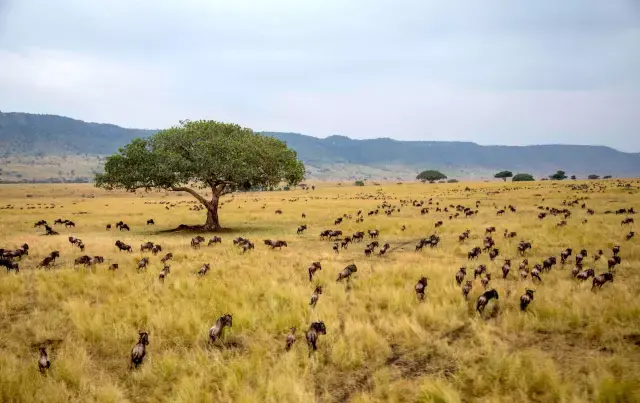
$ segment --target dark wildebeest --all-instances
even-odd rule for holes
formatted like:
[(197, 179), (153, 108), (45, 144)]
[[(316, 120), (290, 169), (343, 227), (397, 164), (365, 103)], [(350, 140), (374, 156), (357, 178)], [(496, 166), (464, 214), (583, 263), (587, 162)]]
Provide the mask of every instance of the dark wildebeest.
[(310, 356), (312, 352), (317, 350), (317, 341), (320, 334), (326, 334), (326, 327), (323, 321), (318, 322), (313, 322), (310, 327), (306, 334), (306, 339), (310, 350), (309, 354)]
[(336, 281), (342, 281), (340, 280), (345, 279), (349, 280), (351, 275), (356, 272), (357, 272), (357, 268), (355, 264), (351, 264), (347, 266), (339, 274)]
[(307, 229), (307, 225), (302, 225), (300, 226), (299, 226), (297, 230), (297, 234), (301, 234)]
[(154, 245), (151, 251), (154, 256), (158, 254), (158, 253), (162, 251), (162, 249), (161, 245)]
[(140, 252), (149, 251), (150, 251), (153, 249), (154, 245), (154, 243), (152, 242), (146, 242), (140, 246)]
[(291, 329), (290, 327), (290, 332), (287, 336), (286, 341), (285, 351), (290, 351), (290, 350), (295, 342), (296, 340), (295, 334), (296, 332), (296, 327), (292, 327)]
[(208, 241), (208, 245), (206, 246), (210, 246), (217, 243), (221, 243), (222, 241), (221, 237), (215, 236)]
[(94, 256), (92, 259), (92, 263), (95, 264), (100, 264), (104, 263), (104, 257), (100, 256)]
[(495, 289), (491, 289), (486, 291), (479, 297), (477, 301), (476, 309), (481, 315), (490, 300), (495, 298), (496, 300), (500, 298), (499, 297), (498, 293)]
[(510, 271), (511, 260), (509, 259), (505, 259), (505, 262), (503, 266), (502, 267), (503, 279), (506, 279)]
[(473, 285), (472, 281), (468, 280), (467, 280), (465, 284), (462, 288), (462, 293), (465, 300), (467, 300), (469, 294), (472, 289)]
[(66, 223), (65, 221), (65, 227), (67, 228), (71, 227), (75, 227), (75, 223), (71, 221), (67, 221)]
[(621, 221), (621, 225), (630, 224), (634, 223), (634, 219), (630, 217), (627, 218)]
[(543, 270), (550, 271), (554, 264), (555, 265), (556, 264), (556, 260), (555, 256), (553, 256), (546, 259), (543, 262)]
[(571, 273), (573, 277), (576, 277), (578, 273), (582, 270), (583, 267), (581, 263), (580, 264), (576, 264), (576, 266), (572, 269)]
[(204, 242), (205, 240), (205, 238), (201, 236), (197, 236), (193, 238), (192, 239), (190, 244), (193, 249), (196, 249), (200, 247), (200, 244)]
[(484, 289), (486, 289), (491, 279), (491, 274), (489, 273), (485, 273), (485, 275), (482, 279), (481, 277), (481, 284), (482, 284)]
[(147, 225), (155, 225), (155, 223), (154, 219), (151, 219), (147, 220)]
[(496, 231), (496, 228), (492, 226), (493, 227), (487, 227), (485, 231), (485, 235), (489, 234), (489, 235)]
[(621, 263), (621, 257), (617, 255), (614, 256), (608, 259), (608, 268), (610, 271), (617, 265)]
[(541, 265), (537, 264), (536, 264), (532, 270), (531, 273), (532, 283), (534, 278), (538, 280), (540, 282), (542, 282), (542, 280), (540, 276), (542, 268)]
[(309, 304), (313, 309), (317, 303), (320, 294), (322, 294), (322, 286), (316, 286), (316, 287), (311, 297), (311, 299)]
[(379, 252), (380, 257), (381, 256), (385, 255), (385, 254), (390, 247), (390, 245), (389, 243), (385, 243)]
[(243, 254), (247, 252), (247, 251), (255, 248), (254, 244), (250, 242), (247, 240), (243, 245), (242, 243)]
[(491, 250), (489, 254), (490, 260), (493, 261), (499, 254), (499, 249), (495, 248)]
[(39, 350), (40, 350), (40, 356), (38, 362), (39, 369), (41, 373), (43, 373), (47, 370), (49, 369), (51, 364), (47, 354), (45, 346), (41, 346)]
[(322, 269), (320, 262), (313, 262), (310, 267), (309, 265), (308, 271), (309, 277), (309, 281), (312, 281), (315, 272)]
[(121, 252), (122, 251), (132, 252), (132, 249), (130, 245), (125, 244), (122, 242), (118, 240), (117, 240), (115, 244)]
[(107, 224), (106, 226), (106, 230), (110, 230), (112, 228), (111, 224)]
[(92, 260), (90, 256), (84, 255), (83, 256), (76, 258), (74, 262), (74, 266), (76, 266), (82, 264), (86, 266), (90, 266), (92, 264)]
[(521, 241), (519, 245), (518, 246), (518, 252), (522, 255), (524, 255), (527, 250), (532, 248), (532, 244), (529, 242), (527, 242)]
[(118, 269), (119, 267), (120, 266), (116, 263), (114, 263), (109, 266), (108, 270), (112, 270), (114, 271)]
[(423, 276), (418, 281), (414, 288), (417, 297), (420, 301), (424, 300), (425, 295), (427, 288), (427, 283), (428, 279), (427, 278)]
[(45, 220), (39, 220), (41, 221), (37, 221), (34, 225), (34, 228), (37, 227), (43, 226), (48, 224), (47, 223)]
[(562, 251), (560, 256), (561, 258), (561, 264), (563, 265), (565, 264), (567, 259), (571, 256), (572, 252), (572, 248), (568, 248), (563, 251)]
[(368, 230), (368, 235), (369, 233), (370, 238), (374, 239), (379, 237), (379, 230)]
[(328, 237), (331, 232), (331, 230), (323, 230), (320, 234), (320, 239), (324, 239)]
[[(285, 241), (279, 240), (275, 240), (277, 241), (271, 241), (270, 247), (273, 249), (277, 248), (281, 250), (282, 247), (288, 247), (287, 242)], [(266, 244), (266, 241), (265, 242)]]
[(143, 361), (146, 354), (146, 347), (149, 343), (148, 332), (144, 331), (139, 331), (139, 339), (137, 344), (133, 348), (131, 352), (131, 360), (130, 369), (136, 368), (141, 365)]
[(613, 273), (612, 273), (606, 272), (608, 273), (603, 273), (593, 278), (592, 291), (597, 287), (599, 289), (607, 282), (613, 282), (614, 277)]
[(625, 237), (627, 241), (631, 240), (635, 235), (635, 232), (632, 231), (628, 233)]
[(209, 330), (209, 337), (210, 343), (214, 343), (218, 339), (221, 337), (224, 327), (229, 326), (227, 327), (232, 327), (232, 314), (225, 314), (217, 319), (215, 323)]
[(532, 302), (534, 298), (534, 294), (535, 290), (527, 289), (526, 288), (525, 293), (525, 294), (521, 296), (520, 301), (520, 307), (522, 311), (525, 311), (530, 303)]
[(130, 227), (126, 224), (122, 224), (119, 228), (120, 231), (127, 230), (125, 231), (130, 231)]
[(159, 281), (163, 283), (166, 277), (170, 272), (170, 265), (166, 264), (159, 274)]
[(466, 267), (461, 267), (459, 271), (456, 274), (455, 278), (458, 285), (461, 285), (467, 273), (466, 272)]
[(18, 263), (14, 262), (9, 259), (4, 258), (0, 258), (0, 266), (4, 266), (8, 273), (10, 270), (14, 270), (17, 274), (19, 271), (19, 267)]
[(616, 256), (619, 254), (620, 250), (620, 245), (615, 245), (612, 249), (613, 255)]
[(35, 267), (40, 268), (49, 268), (51, 264), (52, 264), (54, 259), (49, 256), (47, 256)]
[(479, 276), (480, 276), (487, 271), (487, 269), (486, 265), (482, 264), (481, 263), (474, 271), (474, 280)]
[(475, 247), (469, 252), (468, 253), (468, 260), (477, 259), (482, 252), (480, 247)]

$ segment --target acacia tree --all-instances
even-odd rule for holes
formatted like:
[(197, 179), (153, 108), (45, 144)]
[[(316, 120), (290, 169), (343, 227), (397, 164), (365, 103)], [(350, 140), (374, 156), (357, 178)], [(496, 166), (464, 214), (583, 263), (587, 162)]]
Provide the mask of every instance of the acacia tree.
[(515, 175), (512, 180), (513, 182), (526, 181), (535, 181), (534, 177), (530, 174), (526, 173), (519, 173)]
[(555, 174), (549, 176), (550, 179), (555, 180), (563, 180), (567, 178), (565, 171), (558, 170)]
[(420, 180), (423, 182), (428, 181), (431, 183), (438, 180), (447, 179), (447, 176), (440, 172), (435, 170), (429, 170), (421, 172), (417, 175), (416, 179)]
[[(96, 186), (110, 190), (117, 188), (129, 190), (142, 189), (160, 189), (191, 194), (208, 210), (205, 224), (199, 228), (215, 231), (221, 229), (218, 214), (219, 199), (224, 193), (238, 189), (249, 189), (255, 186), (275, 186), (284, 181), (289, 185), (296, 185), (303, 180), (305, 172), (304, 164), (297, 157), (296, 152), (290, 149), (280, 140), (255, 133), (250, 129), (231, 124), (203, 120), (199, 121), (181, 121), (179, 125), (161, 131), (146, 139), (137, 138), (106, 160), (103, 174), (98, 174), (95, 178)], [(211, 189), (211, 196), (209, 200), (192, 188)]]
[(513, 175), (514, 174), (510, 171), (503, 171), (496, 173), (494, 176), (495, 178), (499, 178), (506, 182), (506, 179), (512, 177)]

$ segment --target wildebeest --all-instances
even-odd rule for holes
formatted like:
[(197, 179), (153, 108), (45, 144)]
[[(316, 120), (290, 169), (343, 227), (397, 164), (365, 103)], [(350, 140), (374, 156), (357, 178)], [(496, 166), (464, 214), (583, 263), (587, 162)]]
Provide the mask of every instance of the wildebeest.
[(380, 257), (381, 256), (385, 255), (386, 251), (389, 250), (390, 246), (390, 244), (389, 243), (385, 243), (379, 252)]
[(264, 240), (265, 245), (267, 245), (271, 247), (273, 249), (277, 248), (281, 249), (284, 245), (284, 247), (288, 247), (287, 243), (286, 241), (278, 240)]
[(342, 249), (347, 249), (349, 244), (350, 242), (351, 244), (351, 238), (348, 236), (342, 240), (341, 244), (340, 244)]
[(206, 275), (206, 274), (210, 269), (210, 265), (209, 263), (205, 263), (199, 270), (198, 273), (197, 271), (198, 276), (202, 276)]
[(465, 300), (468, 299), (468, 296), (471, 290), (472, 290), (473, 284), (471, 280), (467, 280), (465, 284), (462, 288), (462, 293)]
[(470, 251), (468, 253), (468, 260), (477, 259), (482, 252), (480, 247), (475, 247)]
[(635, 232), (632, 231), (628, 233), (625, 237), (627, 241), (631, 240), (635, 235)]
[(423, 276), (418, 281), (414, 288), (417, 297), (420, 301), (424, 300), (425, 295), (427, 288), (427, 283), (428, 279), (427, 278)]
[(329, 231), (328, 238), (330, 239), (334, 239), (342, 236), (343, 232), (340, 230), (332, 230), (334, 231)]
[(481, 284), (482, 284), (484, 289), (486, 289), (491, 279), (491, 274), (487, 272), (483, 278), (481, 278)]
[(479, 276), (480, 276), (487, 271), (487, 269), (486, 265), (482, 264), (481, 263), (474, 271), (474, 280)]
[(205, 242), (205, 238), (201, 236), (197, 236), (193, 238), (192, 239), (190, 244), (193, 249), (199, 248), (201, 243)]
[(170, 265), (166, 264), (159, 274), (159, 281), (163, 283), (166, 277), (170, 272)]
[(161, 260), (161, 261), (163, 264), (167, 262), (169, 260), (173, 259), (173, 254), (171, 253), (167, 253)]
[(611, 270), (617, 265), (621, 263), (621, 257), (618, 255), (614, 255), (614, 256), (608, 259), (608, 269)]
[(524, 294), (521, 296), (520, 301), (520, 307), (522, 311), (525, 311), (530, 303), (532, 302), (534, 298), (534, 294), (535, 290), (527, 289), (526, 289)]
[(67, 220), (65, 223), (65, 227), (67, 228), (71, 227), (75, 227), (75, 223), (72, 221)]
[(502, 267), (503, 279), (506, 279), (510, 271), (511, 261), (510, 259), (505, 259), (505, 262), (503, 266)]
[(84, 256), (79, 257), (74, 260), (74, 266), (76, 266), (82, 264), (86, 266), (90, 266), (92, 264), (92, 260), (90, 256), (86, 255), (82, 255)]
[(130, 227), (126, 224), (123, 224), (119, 226), (119, 230), (122, 231), (127, 230), (125, 231), (130, 231)]
[(361, 231), (354, 233), (351, 238), (353, 242), (361, 242), (364, 238), (365, 233)]
[(490, 260), (493, 261), (499, 254), (499, 249), (495, 248), (491, 250), (489, 254)]
[(594, 277), (592, 287), (592, 292), (596, 287), (599, 289), (607, 282), (613, 282), (614, 277), (613, 273), (607, 272)]
[(140, 246), (140, 252), (149, 251), (150, 251), (153, 249), (154, 245), (154, 243), (152, 242), (146, 242)]
[(117, 263), (114, 263), (110, 265), (108, 269), (109, 270), (115, 271), (116, 270), (120, 267), (119, 266)]
[(316, 287), (311, 297), (310, 303), (309, 304), (312, 308), (316, 305), (319, 298), (319, 295), (322, 294), (322, 286), (316, 286)]
[(320, 262), (314, 262), (309, 266), (308, 271), (309, 277), (309, 281), (312, 281), (315, 272), (322, 269)]
[(302, 225), (300, 226), (299, 226), (297, 230), (297, 234), (301, 234), (307, 229), (307, 225)]
[(296, 340), (295, 334), (296, 332), (296, 327), (292, 327), (291, 329), (290, 327), (290, 332), (287, 336), (286, 340), (285, 351), (289, 351), (292, 347)]
[(221, 237), (215, 236), (208, 241), (208, 245), (206, 246), (210, 246), (217, 243), (221, 243), (222, 241)]
[(542, 268), (542, 266), (538, 264), (536, 264), (532, 270), (531, 272), (532, 282), (534, 278), (538, 280), (540, 282), (542, 282), (542, 280), (540, 276)]
[(110, 230), (112, 228), (111, 224), (107, 224), (106, 226), (106, 230)]
[(209, 337), (210, 343), (214, 343), (216, 340), (220, 338), (223, 332), (224, 327), (229, 326), (227, 327), (232, 327), (232, 314), (224, 314), (223, 316), (219, 317), (213, 326), (209, 330)]
[(466, 272), (466, 267), (461, 267), (459, 271), (456, 274), (455, 278), (458, 285), (461, 285), (467, 273)]
[(486, 291), (478, 298), (476, 306), (476, 309), (481, 315), (490, 300), (495, 298), (496, 300), (500, 298), (499, 297), (498, 293), (495, 289), (491, 289)]
[(38, 364), (40, 372), (43, 373), (50, 368), (51, 363), (48, 357), (48, 355), (46, 351), (46, 347), (42, 346), (39, 348), (40, 354)]
[(8, 273), (10, 270), (14, 270), (17, 274), (19, 271), (19, 267), (18, 263), (14, 262), (9, 259), (4, 258), (0, 258), (0, 266), (4, 266)]
[(326, 327), (323, 321), (318, 322), (313, 322), (310, 327), (306, 333), (306, 339), (310, 350), (309, 354), (311, 355), (311, 352), (317, 350), (317, 341), (320, 334), (326, 334)]
[(247, 251), (255, 248), (254, 244), (247, 240), (242, 246), (243, 254), (247, 252)]
[(576, 275), (576, 278), (582, 281), (584, 281), (588, 279), (590, 277), (595, 277), (595, 273), (593, 269), (588, 269), (581, 272)]
[(630, 224), (634, 223), (634, 219), (630, 217), (627, 218), (621, 221), (621, 225)]
[(437, 221), (434, 225), (435, 228), (438, 228), (443, 225), (443, 221)]
[(370, 238), (374, 239), (379, 237), (379, 230), (370, 230), (366, 231), (368, 232)]
[(565, 264), (567, 259), (571, 256), (572, 252), (572, 248), (568, 248), (563, 251), (562, 251), (560, 256), (561, 258), (561, 264), (563, 265)]
[(118, 240), (117, 240), (115, 244), (121, 252), (122, 251), (132, 252), (132, 250), (131, 246), (123, 243), (122, 241)]
[(149, 219), (146, 224), (149, 225), (155, 225), (155, 223), (154, 219)]
[(34, 225), (34, 229), (36, 227), (38, 227), (42, 226), (47, 225), (47, 221), (43, 220), (41, 220), (37, 221)]
[(542, 270), (550, 271), (554, 264), (555, 265), (556, 264), (556, 260), (555, 256), (553, 256), (546, 259), (543, 262)]
[(485, 231), (485, 235), (490, 234), (491, 234), (496, 231), (496, 228), (492, 226), (493, 227), (487, 227)]
[(336, 281), (340, 281), (344, 279), (348, 280), (353, 273), (357, 272), (357, 268), (355, 264), (351, 264), (347, 266), (339, 274)]
[(137, 344), (133, 348), (131, 352), (131, 360), (130, 369), (136, 368), (141, 365), (143, 361), (146, 354), (146, 347), (149, 343), (148, 332), (144, 331), (139, 331), (139, 339)]
[(149, 258), (148, 257), (144, 257), (138, 262), (137, 269), (139, 271), (144, 269), (148, 266), (149, 262)]
[(612, 249), (613, 255), (616, 256), (619, 254), (620, 250), (620, 245), (615, 245)]
[(100, 256), (94, 256), (92, 259), (92, 263), (95, 264), (100, 264), (104, 263), (104, 257)]

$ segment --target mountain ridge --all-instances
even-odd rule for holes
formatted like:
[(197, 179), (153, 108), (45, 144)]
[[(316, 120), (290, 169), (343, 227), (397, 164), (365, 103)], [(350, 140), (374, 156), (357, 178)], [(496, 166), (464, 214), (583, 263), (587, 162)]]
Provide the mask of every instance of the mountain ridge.
[[(486, 177), (492, 171), (507, 170), (530, 173), (536, 175), (547, 175), (561, 169), (570, 174), (583, 175), (592, 174), (622, 176), (640, 176), (640, 153), (626, 153), (607, 146), (555, 144), (530, 145), (524, 146), (484, 145), (463, 141), (407, 141), (384, 137), (373, 139), (354, 139), (341, 135), (333, 135), (321, 138), (295, 133), (266, 131), (262, 133), (284, 141), (295, 150), (308, 167), (310, 173), (327, 173), (322, 177), (331, 177), (333, 171), (335, 178), (367, 177), (369, 171), (378, 173), (370, 178), (378, 178), (380, 172), (389, 172), (389, 177), (395, 177), (392, 171), (402, 172), (401, 177), (415, 177), (415, 172), (426, 169), (439, 169), (450, 175), (478, 177)], [(158, 130), (125, 128), (107, 123), (94, 123), (57, 115), (31, 114), (18, 112), (0, 113), (0, 153), (6, 158), (15, 155), (62, 155), (73, 154), (110, 155), (135, 138), (152, 135)]]

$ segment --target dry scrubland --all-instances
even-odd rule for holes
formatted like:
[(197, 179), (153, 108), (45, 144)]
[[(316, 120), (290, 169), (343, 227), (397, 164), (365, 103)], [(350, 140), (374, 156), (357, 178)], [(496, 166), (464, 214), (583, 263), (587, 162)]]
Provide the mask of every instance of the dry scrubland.
[[(623, 236), (632, 229), (619, 223), (624, 216), (603, 214), (605, 210), (634, 206), (638, 210), (637, 181), (630, 192), (609, 181), (605, 193), (575, 192), (566, 187), (573, 182), (510, 184), (389, 184), (379, 187), (340, 187), (319, 183), (317, 191), (268, 192), (225, 196), (221, 214), (222, 225), (232, 229), (222, 234), (223, 244), (194, 251), (188, 246), (192, 233), (158, 233), (181, 223), (204, 223), (204, 212), (188, 211), (189, 204), (179, 204), (169, 211), (155, 201), (192, 202), (192, 197), (160, 193), (109, 193), (84, 185), (0, 186), (1, 205), (14, 204), (14, 210), (0, 210), (0, 246), (15, 248), (27, 241), (31, 248), (18, 274), (0, 271), (0, 402), (199, 402), (222, 401), (251, 402), (347, 401), (522, 402), (636, 402), (640, 400), (640, 286), (638, 237), (626, 242)], [(354, 216), (338, 227), (346, 233), (376, 228), (381, 231), (380, 241), (403, 246), (382, 257), (363, 257), (364, 242), (335, 255), (330, 242), (320, 241), (317, 234), (345, 212)], [(622, 264), (615, 269), (615, 281), (592, 293), (591, 282), (578, 283), (570, 276), (574, 258), (563, 268), (559, 263), (560, 252), (567, 247), (589, 250), (585, 266), (604, 273), (613, 245), (621, 244)], [(478, 278), (466, 303), (453, 277), (463, 264), (471, 269), (482, 263), (487, 264), (500, 299), (491, 302), (482, 318), (473, 309), (482, 289)], [(528, 254), (531, 266), (554, 254), (558, 263), (539, 286), (519, 279), (516, 246), (520, 240), (531, 240), (534, 248)], [(374, 209), (385, 195), (397, 207), (400, 199), (435, 200), (430, 215), (420, 216), (419, 208), (408, 206), (389, 217), (381, 214), (356, 225), (355, 212)], [(137, 274), (138, 246), (149, 239), (175, 255), (165, 284), (159, 284), (160, 256), (152, 258), (148, 271)], [(556, 228), (561, 216), (538, 221), (536, 205), (563, 208), (562, 201), (587, 196), (586, 204), (597, 212), (591, 217), (577, 205), (565, 228)], [(468, 263), (466, 253), (474, 246), (482, 246), (485, 226), (497, 226), (496, 241), (502, 255), (493, 263), (484, 252), (478, 262)], [(87, 255), (105, 255), (106, 263), (91, 269), (73, 269), (73, 259), (82, 254), (66, 242), (69, 234), (83, 239)], [(138, 371), (128, 371), (129, 356), (140, 328), (150, 332), (148, 355)], [(474, 206), (477, 199), (482, 202), (478, 217), (449, 220), (447, 213), (435, 213), (435, 203)], [(303, 333), (315, 319), (324, 321), (327, 327), (316, 354), (310, 359)], [(222, 342), (208, 348), (208, 328), (224, 313), (233, 314), (233, 327), (226, 329)], [(47, 237), (32, 224), (41, 218), (50, 222), (59, 217), (76, 221), (76, 229), (56, 228), (62, 235)], [(358, 266), (350, 291), (335, 281), (338, 272), (352, 262)], [(47, 344), (52, 366), (46, 377), (37, 372), (38, 346)], [(415, 241), (436, 232), (443, 238), (438, 248), (414, 252)], [(56, 249), (63, 255), (53, 270), (34, 269), (43, 256)], [(413, 286), (423, 274), (429, 278), (426, 302), (418, 303)], [(236, 236), (250, 237), (257, 247), (244, 255), (230, 242)], [(536, 289), (535, 299), (525, 314), (519, 310), (519, 298), (527, 287)], [(292, 352), (283, 351), (289, 327), (298, 326), (298, 340)], [(261, 243), (264, 238), (286, 239), (290, 247), (272, 251)], [(511, 278), (503, 281), (498, 273), (505, 257), (514, 258)], [(325, 286), (316, 308), (311, 310), (308, 303), (316, 282)], [(104, 228), (120, 219), (132, 226), (130, 234)], [(316, 259), (324, 267), (310, 284), (306, 269)], [(494, 205), (514, 204), (519, 212), (496, 216)], [(113, 244), (118, 238), (134, 246), (134, 254), (120, 253)], [(194, 274), (205, 261), (213, 268), (203, 279)], [(471, 239), (459, 245), (457, 235), (470, 228)], [(504, 228), (519, 233), (513, 241), (502, 238)], [(592, 255), (603, 248), (606, 258), (594, 264)], [(308, 223), (307, 234), (296, 236), (297, 225)], [(108, 272), (108, 263), (119, 263), (120, 271)], [(144, 225), (148, 218), (155, 218), (155, 228)], [(433, 224), (442, 218), (444, 225), (436, 231)], [(361, 198), (378, 194), (378, 200)]]

